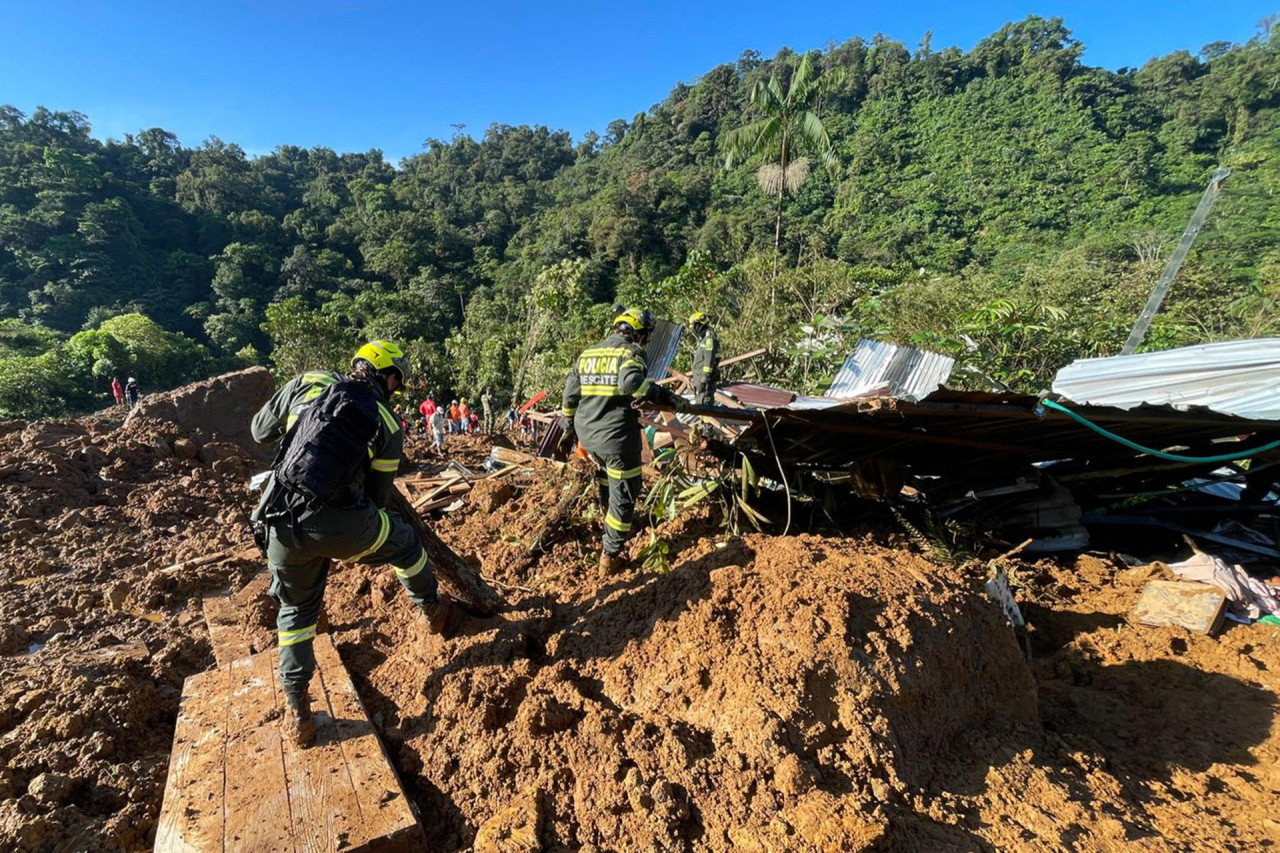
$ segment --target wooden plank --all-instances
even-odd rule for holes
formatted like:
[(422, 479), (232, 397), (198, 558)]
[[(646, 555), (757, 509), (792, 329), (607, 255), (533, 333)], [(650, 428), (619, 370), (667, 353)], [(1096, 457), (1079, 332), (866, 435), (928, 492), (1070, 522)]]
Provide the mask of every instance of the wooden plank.
[(768, 351), (767, 348), (760, 348), (755, 350), (725, 359), (720, 362), (719, 367), (722, 368), (738, 363), (752, 359), (764, 354)]
[(205, 596), (202, 607), (208, 629), (217, 667), (229, 667), (234, 660), (251, 656), (253, 652), (250, 642), (241, 633), (234, 605), (227, 594)]
[(158, 853), (223, 850), (225, 746), (229, 671), (223, 668), (187, 677), (179, 709), (162, 806), (158, 821), (154, 849)]
[(184, 689), (155, 849), (159, 851), (281, 851), (319, 853), (421, 850), (425, 845), (423, 834), (401, 785), (329, 636), (321, 634), (314, 642), (318, 668), (310, 686), (318, 739), (313, 747), (300, 750), (282, 739), (279, 726), (283, 695), (277, 676), (278, 656), (275, 650), (237, 660), (228, 666), (188, 678)]
[(490, 456), (495, 460), (510, 464), (516, 464), (531, 463), (538, 459), (532, 454), (496, 445), (491, 449)]
[(431, 492), (415, 498), (415, 506), (432, 502), (440, 498), (469, 492), (472, 486), (463, 479), (459, 478), (451, 482), (443, 484)]
[(371, 843), (376, 840), (378, 850), (416, 850), (424, 848), (425, 840), (387, 754), (332, 643), (326, 637), (315, 644), (319, 681), (322, 685), (353, 789), (357, 791), (366, 834)]
[(1221, 624), (1225, 610), (1226, 600), (1222, 592), (1214, 586), (1194, 582), (1153, 580), (1145, 587), (1131, 613), (1131, 619), (1139, 624), (1157, 627), (1181, 627), (1194, 632), (1208, 635), (1213, 633)]
[(283, 698), (277, 695), (274, 673), (276, 654), (269, 652), (234, 661), (229, 668), (229, 717), (225, 777), (225, 850), (294, 852), (287, 784), (285, 777), (279, 719)]
[[(294, 843), (298, 853), (335, 853), (340, 850), (351, 850), (378, 833), (366, 826), (362, 818), (359, 797), (349, 773), (334, 720), (334, 715), (323, 686), (326, 670), (332, 670), (335, 665), (327, 660), (321, 664), (309, 687), (317, 734), (316, 743), (311, 747), (303, 750), (284, 740), (283, 749)], [(328, 635), (320, 635), (314, 643), (317, 653), (322, 648), (333, 650)], [(332, 671), (326, 673), (330, 679), (347, 677), (344, 669), (340, 674)]]

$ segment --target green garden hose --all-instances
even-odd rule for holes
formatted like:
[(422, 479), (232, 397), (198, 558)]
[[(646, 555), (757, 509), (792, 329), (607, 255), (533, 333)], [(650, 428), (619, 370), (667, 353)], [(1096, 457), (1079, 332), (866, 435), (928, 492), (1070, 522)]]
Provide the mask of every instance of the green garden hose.
[(1258, 447), (1215, 456), (1197, 457), (1171, 453), (1147, 447), (1113, 433), (1075, 412), (1051, 400), (1045, 399), (1040, 404), (1044, 407), (1064, 414), (1101, 435), (1136, 451), (1172, 461), (1194, 463), (1222, 463), (1250, 457), (1274, 449), (1280, 448), (1280, 439)]

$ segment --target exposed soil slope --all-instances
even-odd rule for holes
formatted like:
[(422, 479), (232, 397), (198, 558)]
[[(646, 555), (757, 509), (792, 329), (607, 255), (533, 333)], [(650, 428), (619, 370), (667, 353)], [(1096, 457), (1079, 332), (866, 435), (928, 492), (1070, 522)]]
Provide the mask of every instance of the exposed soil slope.
[[(654, 530), (672, 545), (667, 569), (596, 576), (597, 526), (589, 476), (572, 469), (482, 484), (469, 495), (467, 508), (435, 522), (441, 536), (499, 586), (511, 608), (446, 640), (428, 636), (390, 572), (342, 565), (332, 574), (326, 620), (389, 747), (435, 848), (449, 850), (967, 850), (1260, 849), (1280, 842), (1279, 629), (1236, 626), (1215, 639), (1125, 624), (1143, 577), (1096, 558), (1022, 565), (1014, 571), (1032, 628), (1033, 662), (1026, 665), (1010, 630), (979, 591), (979, 572), (933, 564), (894, 535), (728, 537), (707, 508)], [(139, 850), (151, 845), (182, 679), (213, 664), (199, 596), (230, 587), (247, 634), (269, 644), (274, 616), (244, 524), (250, 463), (244, 449), (195, 427), (136, 418), (123, 428), (106, 416), (78, 422), (0, 425), (0, 850)], [(485, 454), (484, 438), (467, 438), (455, 444), (474, 468)]]

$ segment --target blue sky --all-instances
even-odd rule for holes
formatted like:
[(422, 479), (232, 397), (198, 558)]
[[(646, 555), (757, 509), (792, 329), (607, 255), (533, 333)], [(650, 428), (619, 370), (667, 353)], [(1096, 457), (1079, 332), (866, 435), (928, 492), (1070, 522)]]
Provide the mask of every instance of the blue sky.
[(282, 143), (361, 151), (379, 147), (393, 160), (418, 152), (427, 137), (450, 138), (457, 123), (477, 137), (493, 122), (542, 124), (570, 130), (576, 139), (618, 117), (629, 118), (664, 98), (671, 88), (753, 48), (770, 57), (782, 46), (803, 50), (881, 32), (914, 48), (926, 31), (932, 31), (934, 49), (954, 45), (967, 49), (1005, 23), (1032, 14), (1062, 17), (1087, 48), (1086, 62), (1111, 68), (1140, 65), (1150, 57), (1219, 40), (1245, 41), (1280, 3), (1225, 0), (1208, 5), (1180, 0), (1112, 2), (818, 2), (802, 3), (722, 2), (389, 2), (182, 0), (159, 3), (0, 0), (0, 101), (28, 112), (38, 105), (87, 113), (100, 138), (160, 125), (191, 146), (212, 134), (261, 154)]

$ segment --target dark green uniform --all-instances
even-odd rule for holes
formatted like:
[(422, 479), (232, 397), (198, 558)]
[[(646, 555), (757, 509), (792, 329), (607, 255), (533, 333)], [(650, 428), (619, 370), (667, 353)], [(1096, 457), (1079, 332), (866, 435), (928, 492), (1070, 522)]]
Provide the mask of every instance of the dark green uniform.
[(702, 405), (710, 405), (715, 403), (715, 392), (720, 380), (719, 368), (720, 352), (718, 337), (714, 331), (708, 326), (699, 340), (695, 344), (690, 380), (696, 403)]
[[(290, 517), (267, 520), (267, 555), (272, 578), (268, 592), (281, 604), (277, 621), (281, 680), (286, 692), (304, 692), (316, 667), (312, 645), (332, 559), (375, 565), (390, 564), (416, 605), (437, 602), (437, 587), (425, 551), (413, 529), (396, 514), (384, 511), (400, 461), (404, 439), (399, 422), (381, 399), (377, 404), (382, 421), (369, 449), (370, 463), (362, 484), (357, 484), (349, 499), (307, 511), (304, 500), (270, 478), (254, 519), (262, 518), (266, 511), (288, 510)], [(254, 416), (251, 426), (254, 439), (261, 443), (279, 441), (323, 391), (343, 378), (335, 373), (313, 370), (286, 383)]]
[(611, 555), (619, 554), (632, 527), (635, 503), (640, 493), (642, 467), (639, 411), (631, 406), (634, 401), (672, 403), (673, 394), (647, 380), (647, 355), (642, 347), (617, 334), (611, 334), (601, 342), (583, 351), (566, 380), (563, 398), (563, 415), (600, 470), (601, 499), (605, 506), (604, 553)]

